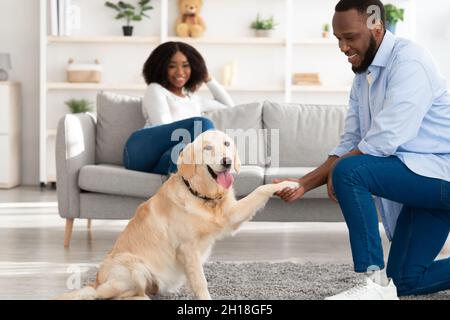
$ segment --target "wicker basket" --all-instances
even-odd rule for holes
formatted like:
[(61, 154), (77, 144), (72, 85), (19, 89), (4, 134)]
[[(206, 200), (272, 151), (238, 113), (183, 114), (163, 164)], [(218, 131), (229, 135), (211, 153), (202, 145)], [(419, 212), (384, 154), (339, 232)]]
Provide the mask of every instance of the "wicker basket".
[(102, 67), (97, 59), (94, 64), (77, 64), (73, 62), (73, 59), (70, 59), (66, 72), (67, 72), (67, 81), (74, 83), (100, 83), (102, 78)]
[(292, 79), (292, 83), (295, 85), (320, 85), (322, 84), (318, 73), (295, 73)]

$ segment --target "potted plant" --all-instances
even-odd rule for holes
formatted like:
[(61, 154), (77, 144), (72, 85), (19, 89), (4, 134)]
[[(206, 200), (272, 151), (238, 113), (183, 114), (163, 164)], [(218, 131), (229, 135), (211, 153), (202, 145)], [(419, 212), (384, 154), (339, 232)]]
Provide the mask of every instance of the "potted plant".
[(395, 5), (391, 4), (387, 4), (383, 7), (385, 8), (386, 20), (386, 29), (393, 33), (395, 33), (396, 29), (396, 25), (398, 21), (403, 21), (404, 19), (404, 9), (400, 8), (397, 8)]
[(144, 12), (154, 9), (149, 4), (151, 0), (140, 0), (138, 3), (138, 8), (137, 8), (131, 4), (121, 1), (116, 4), (109, 1), (106, 1), (105, 5), (110, 8), (115, 9), (118, 13), (114, 19), (126, 19), (126, 25), (122, 27), (124, 36), (132, 36), (133, 26), (130, 25), (131, 21), (141, 21), (143, 17), (151, 18)]
[(322, 28), (322, 37), (324, 38), (328, 38), (329, 34), (330, 25), (327, 23), (323, 25)]
[(275, 23), (273, 16), (267, 19), (261, 19), (259, 15), (259, 13), (256, 18), (256, 20), (251, 23), (251, 28), (255, 30), (255, 33), (256, 37), (269, 37), (277, 24), (279, 23)]
[(88, 112), (92, 111), (92, 103), (88, 101), (85, 99), (71, 99), (67, 101), (64, 103), (68, 106), (72, 113), (81, 113)]

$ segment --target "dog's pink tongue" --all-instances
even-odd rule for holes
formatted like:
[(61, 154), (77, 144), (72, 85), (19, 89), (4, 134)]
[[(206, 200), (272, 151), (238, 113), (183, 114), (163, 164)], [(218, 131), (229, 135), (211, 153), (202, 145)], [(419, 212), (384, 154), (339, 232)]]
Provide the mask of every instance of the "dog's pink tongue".
[(217, 183), (223, 187), (227, 189), (233, 184), (234, 180), (234, 179), (231, 173), (228, 170), (220, 173), (217, 173)]

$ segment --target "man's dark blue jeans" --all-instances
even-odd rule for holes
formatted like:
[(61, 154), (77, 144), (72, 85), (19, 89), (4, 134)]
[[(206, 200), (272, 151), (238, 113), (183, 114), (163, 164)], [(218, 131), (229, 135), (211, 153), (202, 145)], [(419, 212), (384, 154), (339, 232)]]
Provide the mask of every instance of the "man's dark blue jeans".
[(378, 157), (367, 155), (358, 155), (341, 159), (336, 165), (332, 174), (334, 190), (348, 227), (355, 271), (364, 272), (375, 266), (381, 269), (385, 268), (377, 213), (372, 194), (404, 205), (398, 219), (391, 245), (387, 266), (387, 274), (397, 287), (398, 295), (406, 295), (425, 294), (450, 289), (450, 259), (435, 260), (446, 242), (450, 228), (450, 182), (422, 176), (413, 172), (400, 160), (396, 156)]

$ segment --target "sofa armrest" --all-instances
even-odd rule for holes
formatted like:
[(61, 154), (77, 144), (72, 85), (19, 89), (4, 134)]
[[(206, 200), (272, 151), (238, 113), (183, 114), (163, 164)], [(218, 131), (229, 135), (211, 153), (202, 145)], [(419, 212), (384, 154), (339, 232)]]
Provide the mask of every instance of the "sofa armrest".
[(76, 218), (80, 217), (80, 190), (78, 182), (78, 178), (80, 170), (83, 166), (95, 163), (95, 151), (96, 121), (94, 117), (86, 112), (82, 114), (69, 114), (60, 119), (57, 130), (56, 145), (56, 158), (57, 190), (58, 208), (60, 216), (64, 218)]

